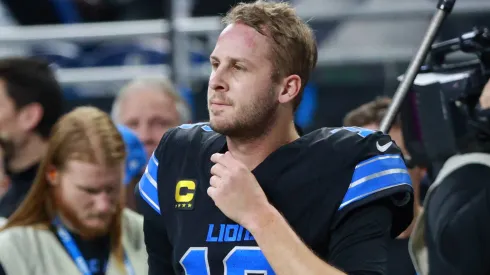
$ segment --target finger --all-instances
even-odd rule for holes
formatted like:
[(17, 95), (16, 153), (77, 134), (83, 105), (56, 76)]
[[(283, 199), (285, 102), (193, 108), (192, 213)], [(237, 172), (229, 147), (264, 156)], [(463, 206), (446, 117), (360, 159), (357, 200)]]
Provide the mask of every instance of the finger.
[(217, 189), (214, 187), (210, 186), (209, 188), (208, 186), (207, 192), (208, 196), (210, 196), (213, 200), (214, 202), (216, 195)]
[(213, 187), (218, 188), (221, 184), (221, 180), (218, 176), (214, 175), (210, 178), (210, 185)]
[(210, 171), (212, 175), (216, 175), (217, 176), (222, 177), (226, 174), (228, 169), (223, 165), (220, 163), (216, 163), (216, 164), (212, 166)]
[(229, 151), (224, 154), (220, 154), (218, 153), (214, 154), (211, 156), (211, 160), (215, 163), (217, 163), (221, 164), (226, 167), (228, 171), (231, 170), (236, 170), (240, 167), (244, 167), (243, 163), (235, 159)]
[(224, 155), (225, 154), (216, 153), (210, 156), (212, 157), (210, 158), (213, 163), (220, 163), (221, 160)]
[(234, 167), (237, 167), (240, 163), (239, 161), (234, 158), (232, 154), (228, 151), (224, 154), (221, 154), (218, 159), (218, 163), (220, 163), (230, 169)]
[(236, 161), (231, 155), (231, 153), (227, 152), (225, 154), (221, 154), (217, 153), (212, 155), (211, 157), (211, 161), (218, 164), (218, 163), (224, 166), (229, 169), (231, 169), (237, 165)]

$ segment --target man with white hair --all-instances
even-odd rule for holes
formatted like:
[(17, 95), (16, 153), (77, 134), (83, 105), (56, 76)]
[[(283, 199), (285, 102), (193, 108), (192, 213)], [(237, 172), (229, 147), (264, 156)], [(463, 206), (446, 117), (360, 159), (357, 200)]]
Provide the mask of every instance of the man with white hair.
[(169, 129), (191, 121), (191, 112), (188, 105), (176, 90), (171, 82), (165, 78), (144, 78), (134, 80), (129, 83), (117, 94), (112, 107), (112, 119), (117, 123), (122, 124), (132, 129), (143, 143), (148, 157), (153, 153), (164, 133)]

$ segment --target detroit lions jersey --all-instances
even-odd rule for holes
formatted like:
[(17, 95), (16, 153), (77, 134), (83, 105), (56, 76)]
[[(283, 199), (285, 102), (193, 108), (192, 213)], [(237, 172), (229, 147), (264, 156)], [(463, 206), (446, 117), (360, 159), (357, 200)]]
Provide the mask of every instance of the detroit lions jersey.
[[(332, 236), (339, 230), (339, 224), (353, 218), (351, 213), (374, 204), (383, 205), (389, 212), (391, 234), (396, 236), (411, 223), (413, 198), (411, 182), (399, 149), (388, 135), (356, 127), (341, 128), (321, 128), (281, 147), (272, 153), (252, 171), (272, 205), (278, 209), (299, 236), (315, 253), (328, 262), (341, 262), (336, 254), (339, 249), (331, 245)], [(212, 164), (210, 158), (213, 153), (227, 151), (226, 137), (215, 132), (206, 124), (191, 124), (174, 128), (166, 133), (151, 158), (137, 189), (141, 211), (145, 218), (145, 239), (149, 256), (150, 274), (176, 274), (199, 275), (222, 274), (228, 275), (245, 274), (275, 274), (251, 234), (245, 228), (226, 217), (207, 194)], [(347, 270), (347, 266), (338, 267)], [(341, 238), (348, 240), (348, 236)]]

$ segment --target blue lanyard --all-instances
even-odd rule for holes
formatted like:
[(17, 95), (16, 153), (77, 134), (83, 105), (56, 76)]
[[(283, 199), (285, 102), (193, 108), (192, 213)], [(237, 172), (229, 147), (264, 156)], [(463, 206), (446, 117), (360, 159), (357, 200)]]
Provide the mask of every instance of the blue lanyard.
[[(63, 244), (67, 250), (74, 261), (78, 268), (82, 273), (84, 275), (92, 275), (92, 272), (90, 270), (86, 261), (83, 257), (81, 253), (71, 235), (67, 230), (57, 218), (53, 223), (56, 228), (57, 234)], [(124, 263), (127, 275), (135, 275), (134, 271), (128, 258), (125, 252), (124, 257)]]

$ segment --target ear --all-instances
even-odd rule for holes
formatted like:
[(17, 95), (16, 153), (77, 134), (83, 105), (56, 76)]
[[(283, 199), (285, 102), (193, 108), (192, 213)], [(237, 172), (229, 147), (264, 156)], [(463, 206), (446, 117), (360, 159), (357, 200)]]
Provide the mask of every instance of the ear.
[(302, 82), (300, 77), (297, 75), (290, 75), (283, 80), (283, 88), (280, 94), (278, 99), (280, 103), (284, 103), (291, 102), (298, 94), (300, 90)]
[(25, 131), (30, 131), (36, 128), (43, 116), (44, 112), (42, 106), (38, 103), (31, 103), (21, 108), (19, 112), (18, 121), (19, 126)]
[(46, 174), (46, 179), (47, 179), (49, 184), (53, 186), (57, 185), (59, 181), (59, 174), (57, 170), (54, 166), (50, 165), (47, 169)]

